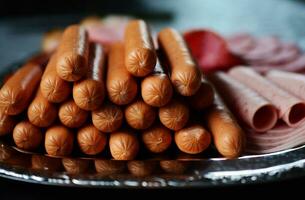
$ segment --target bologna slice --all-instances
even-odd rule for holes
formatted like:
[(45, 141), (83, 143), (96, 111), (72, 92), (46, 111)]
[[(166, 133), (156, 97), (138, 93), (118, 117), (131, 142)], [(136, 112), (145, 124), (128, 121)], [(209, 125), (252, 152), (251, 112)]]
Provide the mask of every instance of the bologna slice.
[(304, 100), (305, 100), (305, 76), (300, 74), (288, 72), (281, 71), (279, 70), (273, 70), (267, 73), (266, 74), (266, 78), (270, 80), (285, 90), (286, 90), (298, 97)]
[(240, 118), (245, 121), (247, 125), (259, 132), (263, 132), (268, 130), (272, 128), (276, 124), (277, 120), (277, 111), (275, 107), (268, 101), (257, 93), (231, 77), (226, 74), (222, 72), (219, 72), (209, 76), (210, 81), (214, 84), (217, 90), (220, 91), (222, 96), (226, 102)]
[(236, 67), (232, 69), (228, 72), (230, 76), (234, 78), (247, 86), (251, 88), (271, 102), (276, 106), (279, 111), (279, 117), (283, 119), (288, 125), (293, 127), (299, 125), (305, 118), (305, 105), (304, 101), (294, 96), (288, 92), (282, 89), (270, 81), (260, 75), (250, 68), (239, 66), (241, 67)]

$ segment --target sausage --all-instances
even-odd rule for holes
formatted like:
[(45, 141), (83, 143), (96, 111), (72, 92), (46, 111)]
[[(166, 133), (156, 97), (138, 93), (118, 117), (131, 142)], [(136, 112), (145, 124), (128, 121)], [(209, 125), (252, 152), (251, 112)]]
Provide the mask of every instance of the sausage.
[(40, 89), (42, 93), (43, 96), (50, 102), (55, 103), (59, 103), (65, 101), (70, 95), (72, 89), (71, 88), (70, 83), (64, 80), (59, 77), (56, 71), (57, 53), (55, 52), (50, 59), (49, 63), (47, 65), (42, 77), (40, 84)]
[(42, 94), (40, 88), (38, 88), (36, 96), (30, 105), (29, 105), (27, 114), (28, 116), (29, 121), (34, 125), (40, 127), (47, 127), (51, 125), (55, 120), (57, 118), (58, 112), (56, 105), (53, 104), (48, 101)]
[(37, 127), (33, 125), (28, 121), (20, 121), (15, 127), (13, 131), (13, 139), (17, 147), (24, 150), (33, 150), (38, 148), (42, 142), (43, 138), (43, 135), (40, 129), (40, 128)]
[(128, 161), (127, 166), (130, 173), (135, 176), (142, 177), (147, 176), (152, 174), (156, 167), (156, 161)]
[(206, 149), (207, 149), (211, 142), (211, 134), (200, 125), (196, 124), (195, 125), (191, 125), (176, 132), (175, 133), (175, 141), (177, 146), (182, 152), (190, 154), (198, 154), (202, 152)]
[(158, 42), (160, 49), (164, 56), (166, 61), (169, 63), (170, 75), (171, 80), (174, 88), (178, 93), (184, 96), (191, 96), (195, 94), (199, 88), (201, 84), (201, 76), (202, 78), (201, 72), (198, 67), (194, 61), (188, 48), (183, 38), (179, 32), (173, 29), (169, 28), (164, 28), (158, 35)]
[(185, 162), (177, 160), (164, 160), (160, 161), (160, 166), (166, 173), (175, 174), (182, 174), (186, 171), (188, 166), (187, 165), (188, 162)]
[(85, 110), (93, 110), (98, 108), (102, 103), (104, 99), (105, 94), (104, 77), (105, 76), (106, 58), (105, 49), (101, 45), (92, 43), (90, 46), (90, 53), (89, 60), (88, 71), (84, 79), (80, 81), (74, 83), (73, 90), (73, 98), (76, 104), (81, 108)]
[(109, 146), (112, 157), (116, 160), (133, 160), (137, 155), (139, 151), (139, 143), (138, 139), (135, 134), (129, 131), (126, 131), (122, 130), (124, 131), (119, 131), (111, 133), (109, 141)]
[(65, 127), (61, 125), (55, 125), (47, 129), (45, 137), (45, 149), (48, 154), (54, 156), (65, 156), (70, 155), (73, 149), (74, 137), (74, 135), (72, 131)]
[(113, 132), (117, 130), (122, 126), (124, 115), (120, 107), (116, 105), (109, 102), (105, 103), (107, 104), (102, 105), (99, 109), (92, 111), (92, 121), (94, 126), (99, 130), (106, 133)]
[(165, 106), (159, 108), (159, 118), (162, 124), (166, 127), (172, 130), (176, 131), (181, 129), (185, 126), (189, 119), (189, 108), (181, 101), (177, 100), (173, 100)]
[(3, 136), (8, 134), (12, 132), (14, 128), (16, 123), (17, 123), (16, 119), (12, 116), (6, 114), (2, 111), (0, 109), (0, 136)]
[(125, 43), (125, 61), (126, 69), (132, 74), (139, 77), (143, 77), (147, 75), (152, 72), (156, 64), (156, 54), (154, 46), (148, 25), (142, 20), (131, 20), (127, 25), (125, 31), (124, 39)]
[(146, 148), (150, 151), (154, 153), (159, 153), (163, 152), (167, 150), (171, 144), (172, 138), (170, 130), (160, 124), (158, 124), (154, 126), (149, 128), (149, 129), (143, 131), (142, 136), (142, 140)]
[(156, 118), (156, 112), (154, 108), (146, 104), (143, 100), (140, 99), (128, 105), (125, 110), (125, 118), (127, 122), (132, 128), (137, 129), (145, 129), (151, 126), (155, 120)]
[(88, 60), (89, 46), (88, 35), (84, 27), (76, 25), (71, 25), (65, 29), (60, 44), (58, 48), (58, 54), (56, 65), (56, 69), (59, 76), (63, 79), (67, 81), (76, 81), (80, 79), (85, 74), (87, 70)]
[(239, 125), (237, 121), (232, 114), (227, 108), (218, 95), (217, 96), (213, 107), (208, 110), (204, 118), (207, 124), (208, 128), (212, 134), (214, 143), (219, 153), (224, 156), (228, 158), (235, 158), (239, 156), (242, 152), (245, 145), (245, 135), (242, 129)]
[(43, 52), (47, 52), (50, 53), (55, 51), (59, 44), (62, 36), (63, 31), (59, 29), (54, 29), (49, 31), (45, 33), (44, 34), (42, 40), (42, 46), (41, 48)]
[(107, 138), (106, 134), (101, 132), (96, 128), (92, 125), (90, 124), (88, 125), (87, 125), (78, 130), (77, 135), (77, 139), (80, 150), (84, 153), (88, 155), (95, 155), (100, 153), (104, 150), (107, 143)]
[(80, 159), (67, 158), (63, 158), (62, 161), (62, 163), (65, 169), (69, 174), (73, 174), (76, 175), (84, 173), (88, 170), (90, 162), (90, 160)]
[(39, 84), (43, 71), (43, 66), (45, 63), (47, 55), (41, 54), (30, 60), (23, 66), (16, 71), (12, 76), (3, 86), (0, 91), (0, 109), (4, 111), (7, 114), (11, 115), (15, 115), (19, 114), (26, 109), (31, 100), (32, 95), (34, 94), (35, 90)]
[(144, 101), (149, 105), (156, 107), (160, 107), (165, 105), (171, 100), (173, 93), (171, 82), (165, 71), (162, 66), (161, 66), (159, 61), (158, 60), (153, 74), (150, 75), (143, 79), (141, 83), (141, 94)]
[(195, 109), (198, 110), (202, 110), (212, 105), (213, 104), (214, 96), (214, 91), (212, 85), (208, 82), (206, 80), (202, 79), (202, 81), (201, 85), (199, 89), (195, 94), (195, 95), (188, 97), (188, 101), (190, 106)]
[(96, 158), (95, 163), (95, 168), (97, 172), (98, 173), (104, 175), (118, 174), (123, 172), (125, 169), (126, 168), (125, 161), (109, 160), (97, 160)]
[(109, 52), (109, 58), (107, 76), (106, 84), (109, 100), (118, 105), (124, 105), (129, 103), (136, 97), (137, 93), (137, 84), (135, 79), (126, 69), (124, 62), (124, 46), (120, 43), (116, 43), (111, 46), (110, 54)]
[(61, 170), (62, 167), (61, 163), (61, 159), (57, 158), (48, 157), (43, 155), (32, 155), (31, 164), (32, 162), (32, 169), (47, 170), (48, 170), (52, 172)]
[(66, 126), (70, 128), (76, 128), (81, 126), (84, 124), (88, 117), (88, 111), (83, 110), (77, 106), (73, 100), (68, 100), (68, 101), (62, 104), (59, 109), (59, 118), (62, 123)]

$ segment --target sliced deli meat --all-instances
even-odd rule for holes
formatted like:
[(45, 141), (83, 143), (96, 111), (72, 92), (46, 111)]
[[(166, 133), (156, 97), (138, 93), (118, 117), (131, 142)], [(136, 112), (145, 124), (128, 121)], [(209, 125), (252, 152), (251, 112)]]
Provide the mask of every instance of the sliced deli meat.
[(255, 38), (251, 35), (247, 33), (239, 33), (231, 36), (226, 39), (227, 41), (228, 46), (231, 52), (232, 52), (237, 55), (243, 56), (253, 49), (255, 46)]
[(276, 108), (267, 100), (261, 96), (256, 92), (221, 71), (209, 76), (210, 81), (213, 83), (216, 88), (220, 93), (228, 105), (232, 110), (238, 117), (255, 130), (259, 132), (263, 132), (268, 130), (272, 128), (276, 123), (278, 119), (277, 112)]
[(266, 78), (270, 80), (282, 88), (288, 91), (298, 97), (304, 100), (305, 100), (305, 75), (294, 73), (277, 70), (272, 70), (268, 72), (265, 74)]
[(230, 76), (244, 84), (250, 88), (251, 88), (271, 102), (275, 106), (276, 106), (279, 111), (279, 117), (283, 119), (289, 126), (298, 126), (305, 118), (305, 105), (304, 101), (296, 97), (290, 93), (282, 89), (256, 72), (252, 68), (247, 67), (239, 66), (241, 67), (236, 67), (230, 70), (228, 73)]

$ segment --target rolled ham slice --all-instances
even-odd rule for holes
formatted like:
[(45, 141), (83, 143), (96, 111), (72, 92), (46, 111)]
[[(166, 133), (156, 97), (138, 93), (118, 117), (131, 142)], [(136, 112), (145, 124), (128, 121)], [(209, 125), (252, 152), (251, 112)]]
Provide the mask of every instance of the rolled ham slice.
[(268, 130), (272, 128), (276, 123), (278, 118), (276, 108), (268, 101), (257, 93), (256, 92), (230, 77), (226, 74), (222, 72), (218, 72), (214, 74), (209, 76), (210, 81), (214, 84), (216, 88), (229, 106), (239, 117), (242, 120), (248, 125), (258, 132), (263, 132)]
[(282, 88), (288, 91), (298, 97), (304, 100), (305, 100), (305, 75), (277, 70), (272, 70), (266, 73), (266, 78), (270, 80)]
[(279, 116), (282, 120), (286, 122), (288, 126), (295, 127), (297, 126), (305, 120), (305, 105), (304, 101), (298, 98), (284, 90), (279, 87), (256, 72), (252, 69), (248, 67), (244, 67), (240, 66), (241, 67), (236, 67), (232, 69), (228, 72), (229, 76), (230, 76), (244, 84), (255, 91), (268, 100), (279, 110)]

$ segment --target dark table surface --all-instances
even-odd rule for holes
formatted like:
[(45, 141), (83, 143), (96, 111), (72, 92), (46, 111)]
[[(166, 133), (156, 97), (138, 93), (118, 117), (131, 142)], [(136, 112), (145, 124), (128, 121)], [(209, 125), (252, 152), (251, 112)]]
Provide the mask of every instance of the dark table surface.
[[(30, 12), (24, 13), (26, 9), (18, 8), (16, 13), (4, 15), (0, 19), (0, 73), (5, 70), (5, 67), (14, 61), (22, 59), (31, 54), (39, 49), (42, 33), (52, 28), (65, 26), (72, 23), (76, 23), (89, 14), (107, 15), (111, 13), (128, 14), (134, 14), (149, 21), (156, 31), (165, 26), (172, 26), (180, 30), (185, 30), (191, 28), (205, 27), (216, 31), (224, 35), (228, 35), (237, 32), (249, 32), (258, 35), (277, 35), (285, 40), (292, 41), (297, 41), (304, 49), (305, 45), (305, 1), (295, 0), (236, 0), (232, 1), (224, 0), (167, 0), (141, 1), (135, 0), (128, 3), (119, 3), (116, 1), (105, 1), (99, 1), (98, 6), (90, 5), (83, 6), (88, 9), (82, 9), (80, 1), (75, 1), (77, 4), (74, 9), (67, 5), (67, 13), (63, 7), (60, 11), (50, 9), (50, 2), (40, 6), (38, 11), (34, 9)], [(40, 197), (41, 193), (46, 197), (52, 197), (59, 192), (69, 195), (69, 194), (84, 195), (88, 194), (87, 189), (80, 189), (52, 187), (21, 183), (5, 180), (0, 177), (0, 199), (13, 199), (13, 197), (20, 199), (35, 199)], [(227, 192), (256, 191), (266, 191), (275, 190), (279, 192), (287, 191), (288, 187), (294, 190), (299, 190), (301, 186), (305, 184), (305, 179), (299, 179), (282, 182), (278, 182), (259, 185), (219, 188), (211, 188), (200, 190), (196, 190), (196, 192), (208, 192), (219, 194), (219, 190)], [(113, 190), (102, 191), (100, 190), (92, 190), (90, 195), (101, 192), (113, 192)], [(48, 10), (45, 13), (43, 9), (48, 6)], [(0, 12), (6, 9), (1, 7)], [(173, 191), (166, 191), (170, 193)]]

